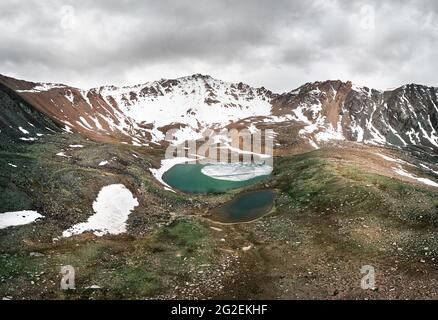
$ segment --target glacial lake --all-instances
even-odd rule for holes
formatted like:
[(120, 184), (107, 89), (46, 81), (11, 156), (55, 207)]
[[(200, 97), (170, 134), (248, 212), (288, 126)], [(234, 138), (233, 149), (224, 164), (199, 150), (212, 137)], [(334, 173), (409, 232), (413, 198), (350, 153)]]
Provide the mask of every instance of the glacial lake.
[(162, 178), (164, 182), (173, 188), (188, 193), (221, 193), (230, 190), (252, 185), (261, 181), (269, 177), (272, 171), (272, 167), (266, 165), (250, 164), (190, 164), (184, 163), (182, 164), (176, 164), (163, 174)]
[(273, 190), (263, 190), (244, 193), (237, 196), (232, 200), (212, 210), (210, 218), (211, 220), (223, 223), (240, 223), (249, 222), (257, 219), (268, 213), (272, 209), (275, 196)]

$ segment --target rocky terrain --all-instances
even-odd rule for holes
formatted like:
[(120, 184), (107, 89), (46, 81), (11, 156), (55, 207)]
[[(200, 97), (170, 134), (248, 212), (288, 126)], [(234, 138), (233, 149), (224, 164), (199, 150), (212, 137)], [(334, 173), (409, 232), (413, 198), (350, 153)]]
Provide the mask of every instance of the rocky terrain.
[(165, 133), (171, 127), (179, 129), (175, 136), (176, 140), (183, 141), (199, 137), (206, 128), (222, 128), (245, 119), (250, 119), (248, 126), (268, 123), (273, 128), (286, 121), (289, 126), (303, 126), (296, 135), (303, 144), (307, 143), (314, 148), (327, 141), (340, 140), (405, 147), (411, 145), (422, 147), (434, 152), (438, 147), (438, 89), (414, 84), (406, 85), (396, 89), (384, 91), (354, 85), (350, 82), (332, 81), (308, 83), (290, 92), (278, 94), (263, 88), (254, 88), (242, 83), (228, 83), (200, 74), (172, 80), (162, 80), (130, 87), (106, 86), (88, 90), (79, 89), (60, 84), (33, 83), (0, 76), (0, 83), (13, 90), (37, 109), (62, 126), (67, 132), (75, 131), (95, 140), (123, 142), (138, 146), (160, 143), (166, 140)]
[[(0, 297), (7, 299), (194, 299), (198, 298), (361, 299), (436, 298), (438, 245), (438, 112), (437, 89), (416, 85), (407, 85), (394, 90), (384, 91), (358, 87), (349, 82), (331, 81), (310, 83), (288, 93), (279, 94), (241, 84), (229, 84), (201, 74), (174, 80), (164, 80), (127, 88), (106, 87), (84, 90), (56, 84), (39, 84), (0, 76), (0, 213), (34, 209), (45, 217), (30, 224), (0, 229)], [(176, 143), (199, 137), (205, 128), (274, 129), (274, 171), (268, 180), (249, 187), (218, 194), (187, 194), (167, 190), (150, 171), (159, 167), (167, 145), (165, 133), (168, 128), (178, 128)], [(138, 201), (126, 223), (126, 233), (99, 236), (89, 232), (63, 238), (63, 231), (93, 216), (93, 205), (102, 187), (122, 183)], [(276, 195), (275, 205), (268, 215), (254, 222), (242, 224), (218, 224), (209, 219), (211, 209), (245, 191), (272, 188)], [(61, 266), (72, 265), (76, 271), (76, 290), (60, 290)], [(376, 287), (371, 290), (360, 289), (361, 269), (366, 264), (376, 268)]]

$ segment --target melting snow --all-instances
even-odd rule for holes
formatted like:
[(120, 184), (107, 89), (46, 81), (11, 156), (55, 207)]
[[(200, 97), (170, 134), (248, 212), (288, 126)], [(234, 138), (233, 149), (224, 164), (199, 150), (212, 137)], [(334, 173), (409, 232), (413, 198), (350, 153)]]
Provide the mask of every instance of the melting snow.
[(173, 137), (172, 144), (177, 145), (189, 140), (195, 140), (202, 139), (203, 137), (202, 133), (198, 132), (192, 128), (188, 126), (185, 127), (180, 129), (173, 133)]
[(70, 91), (69, 90), (65, 96), (73, 105), (74, 100), (74, 96), (72, 92)]
[(77, 123), (86, 129), (93, 130), (93, 128), (90, 124), (84, 117), (81, 116), (79, 117), (80, 121), (76, 121)]
[(44, 217), (36, 211), (19, 211), (17, 212), (11, 212), (1, 213), (0, 216), (0, 229), (9, 228), (7, 227), (25, 225), (33, 222), (40, 218)]
[(272, 173), (273, 167), (266, 165), (259, 165), (249, 164), (233, 163), (229, 164), (222, 163), (224, 164), (215, 164), (207, 165), (200, 171), (205, 175), (206, 175), (215, 179), (231, 181), (243, 181), (251, 179), (259, 176), (268, 175)]
[(412, 167), (416, 167), (416, 165), (415, 165), (403, 160), (390, 157), (383, 154), (378, 153), (374, 153), (374, 154), (379, 156), (388, 161), (396, 163), (401, 164), (407, 165)]
[(20, 126), (19, 129), (23, 134), (29, 134), (29, 131), (26, 130)]
[(35, 138), (31, 138), (33, 137), (29, 138), (22, 137), (21, 139), (20, 137), (20, 140), (25, 141), (36, 141), (39, 139)]
[(93, 209), (96, 213), (90, 217), (87, 222), (80, 223), (75, 225), (63, 232), (63, 237), (70, 237), (74, 235), (80, 234), (86, 231), (93, 231), (96, 236), (102, 236), (106, 234), (120, 234), (126, 232), (126, 222), (132, 210), (139, 204), (136, 198), (134, 198), (131, 192), (122, 184), (116, 184), (103, 187), (93, 205)]
[(394, 171), (398, 174), (418, 181), (424, 184), (436, 187), (438, 187), (438, 183), (426, 178), (421, 178), (409, 173), (410, 172), (408, 172), (400, 167), (398, 168), (393, 168)]
[[(190, 139), (200, 138), (199, 128), (204, 128), (215, 124), (226, 125), (230, 122), (254, 116), (270, 116), (271, 106), (269, 96), (265, 93), (245, 85), (232, 84), (208, 77), (196, 78), (190, 77), (178, 78), (175, 83), (171, 83), (159, 81), (131, 87), (123, 87), (119, 88), (111, 86), (103, 87), (89, 91), (100, 94), (108, 107), (101, 105), (103, 109), (112, 108), (110, 114), (114, 114), (115, 122), (111, 118), (106, 119), (112, 130), (117, 129), (132, 136), (132, 130), (149, 133), (152, 137), (151, 142), (158, 142), (165, 139), (164, 134), (157, 128), (174, 123), (179, 123), (187, 125), (178, 131), (175, 138), (177, 144)], [(154, 127), (150, 129), (142, 128), (137, 124), (143, 123), (153, 123)], [(86, 96), (87, 92), (80, 93)], [(139, 144), (138, 140), (133, 144)], [(146, 88), (152, 92), (145, 91)]]
[(17, 92), (28, 93), (36, 93), (46, 91), (57, 88), (62, 88), (66, 87), (64, 85), (48, 83), (41, 83), (43, 84), (36, 85), (33, 89), (27, 90), (17, 90)]
[(316, 134), (315, 137), (318, 142), (321, 141), (343, 140), (345, 140), (345, 138), (342, 132), (336, 131), (335, 131), (331, 125), (330, 125), (328, 129), (326, 131), (322, 131)]
[(87, 103), (90, 106), (92, 106), (92, 104), (89, 98), (88, 97), (88, 91), (80, 90), (80, 93), (83, 98)]
[(433, 172), (433, 173), (438, 175), (438, 171), (436, 171), (423, 164), (420, 164), (420, 166), (432, 172)]
[(315, 149), (319, 149), (319, 147), (313, 140), (309, 138), (308, 141), (311, 146)]
[(62, 157), (68, 157), (66, 158), (70, 157), (63, 152), (60, 152), (55, 155)]
[(73, 133), (72, 129), (67, 125), (65, 125), (64, 131), (66, 131), (68, 133)]
[(356, 124), (356, 123), (353, 119), (351, 126), (351, 131), (356, 134), (356, 141), (359, 142), (363, 142), (364, 140), (364, 132), (363, 128)]
[(377, 155), (388, 161), (402, 164), (408, 164), (404, 161), (399, 159), (395, 159), (390, 157), (383, 154), (378, 153), (374, 153)]
[[(103, 97), (112, 96), (116, 101), (118, 106), (130, 117), (139, 122), (154, 120), (157, 127), (176, 122), (187, 124), (193, 127), (198, 127), (198, 123), (205, 124), (221, 123), (226, 124), (230, 120), (244, 119), (251, 116), (270, 115), (271, 106), (268, 98), (255, 92), (255, 89), (247, 88), (247, 92), (237, 89), (233, 84), (210, 78), (196, 79), (184, 77), (179, 79), (177, 85), (171, 87), (171, 93), (167, 93), (160, 83), (156, 82), (136, 87), (117, 88), (111, 87), (104, 88), (101, 93)], [(154, 88), (163, 95), (146, 96), (140, 92), (145, 86)], [(136, 94), (138, 100), (132, 101), (129, 98), (132, 92)], [(206, 97), (210, 97), (210, 104), (206, 103)]]

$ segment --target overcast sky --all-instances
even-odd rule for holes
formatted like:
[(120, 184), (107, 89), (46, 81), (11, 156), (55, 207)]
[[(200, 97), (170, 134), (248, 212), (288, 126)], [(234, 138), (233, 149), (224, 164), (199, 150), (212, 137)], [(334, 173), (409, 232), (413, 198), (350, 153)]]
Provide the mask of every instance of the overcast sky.
[(394, 87), (407, 83), (417, 83), (438, 86), (438, 0), (341, 1), (275, 0), (151, 0), (147, 1), (123, 0), (1, 0), (0, 5), (0, 73), (28, 80), (64, 83), (84, 88), (108, 84), (125, 85), (201, 73), (232, 82), (245, 82), (255, 86), (264, 86), (276, 92), (288, 91), (310, 81), (332, 79), (351, 80), (357, 84), (380, 88)]

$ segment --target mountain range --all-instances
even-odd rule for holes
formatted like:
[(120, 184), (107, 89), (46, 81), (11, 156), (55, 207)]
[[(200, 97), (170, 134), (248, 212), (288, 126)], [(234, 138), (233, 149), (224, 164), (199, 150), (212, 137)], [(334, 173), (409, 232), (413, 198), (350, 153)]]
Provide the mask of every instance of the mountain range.
[[(36, 83), (0, 76), (0, 83), (4, 92), (13, 92), (40, 113), (41, 118), (49, 119), (65, 132), (76, 132), (98, 141), (110, 141), (142, 146), (165, 143), (165, 131), (171, 128), (177, 128), (176, 141), (182, 141), (199, 137), (205, 128), (221, 129), (239, 123), (244, 126), (262, 126), (277, 129), (284, 126), (296, 128), (296, 142), (308, 149), (318, 148), (326, 142), (343, 140), (369, 144), (420, 148), (433, 152), (438, 149), (438, 88), (413, 84), (405, 85), (395, 89), (383, 91), (359, 86), (340, 80), (308, 83), (287, 93), (275, 93), (263, 87), (255, 88), (243, 83), (229, 83), (204, 75), (198, 74), (171, 80), (166, 79), (128, 87), (106, 86), (85, 90), (61, 84)], [(38, 136), (30, 133), (34, 131), (32, 121), (14, 127), (6, 119), (1, 124), (1, 131), (13, 130), (15, 138), (37, 140)]]

